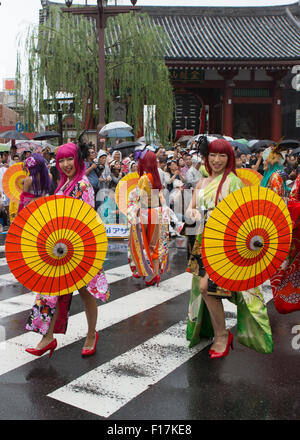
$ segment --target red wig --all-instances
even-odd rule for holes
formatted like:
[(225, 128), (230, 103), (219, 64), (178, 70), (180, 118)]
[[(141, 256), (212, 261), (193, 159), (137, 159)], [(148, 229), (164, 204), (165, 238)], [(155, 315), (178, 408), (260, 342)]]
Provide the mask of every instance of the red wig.
[(157, 166), (157, 157), (152, 151), (148, 150), (143, 158), (140, 158), (138, 162), (138, 170), (137, 170), (140, 176), (141, 176), (145, 173), (144, 172), (148, 174), (149, 173), (152, 175), (153, 179), (153, 189), (156, 189), (161, 190), (162, 186)]
[[(236, 167), (235, 156), (233, 148), (227, 140), (223, 139), (216, 139), (209, 144), (208, 153), (215, 153), (226, 154), (228, 158), (228, 161), (223, 175), (218, 188), (216, 195), (215, 203), (217, 206), (219, 195), (221, 191), (223, 184), (230, 172), (236, 173)], [(209, 164), (208, 159), (208, 155), (205, 158), (205, 166), (209, 174), (212, 175), (212, 170)]]

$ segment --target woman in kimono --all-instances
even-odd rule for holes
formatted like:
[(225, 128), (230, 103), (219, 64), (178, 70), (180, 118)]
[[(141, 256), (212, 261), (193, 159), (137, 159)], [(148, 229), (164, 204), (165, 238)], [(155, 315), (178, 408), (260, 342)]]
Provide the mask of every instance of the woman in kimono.
[(269, 188), (275, 192), (287, 202), (289, 195), (289, 189), (286, 184), (286, 180), (287, 176), (284, 170), (283, 163), (284, 165), (284, 159), (281, 153), (277, 149), (277, 145), (273, 147), (269, 147), (263, 152), (264, 165), (263, 163), (264, 170), (264, 174), (260, 184), (263, 187)]
[(187, 213), (192, 220), (196, 220), (200, 225), (189, 261), (187, 271), (193, 274), (191, 293), (188, 315), (187, 336), (191, 347), (200, 342), (201, 337), (215, 338), (209, 352), (211, 358), (220, 358), (228, 355), (230, 347), (233, 347), (233, 334), (226, 329), (224, 309), (221, 299), (225, 297), (238, 306), (238, 341), (261, 352), (271, 352), (273, 348), (272, 337), (266, 307), (259, 289), (255, 289), (251, 292), (231, 292), (215, 284), (208, 276), (203, 265), (201, 254), (201, 248), (202, 236), (205, 223), (218, 203), (233, 191), (240, 189), (244, 186), (241, 180), (236, 176), (235, 167), (235, 156), (231, 145), (225, 139), (217, 139), (208, 144), (206, 138), (201, 146), (206, 168), (210, 176), (199, 180)]
[(274, 300), (274, 305), (279, 313), (289, 313), (300, 310), (300, 174), (299, 174), (291, 190), (288, 202), (288, 207), (292, 221), (292, 238), (290, 250), (288, 256), (279, 269), (271, 278), (271, 283)]
[(128, 211), (128, 220), (131, 224), (129, 239), (129, 260), (130, 266), (135, 277), (151, 276), (150, 281), (145, 281), (148, 286), (160, 283), (160, 276), (167, 267), (168, 247), (168, 220), (166, 217), (166, 211), (163, 207), (161, 192), (162, 187), (157, 167), (157, 159), (155, 154), (151, 151), (145, 148), (139, 157), (138, 166), (139, 179), (137, 187), (130, 195), (130, 199)]
[[(72, 298), (72, 294), (68, 294), (60, 296), (47, 296), (42, 294), (38, 294), (27, 323), (26, 329), (40, 333), (43, 336), (36, 348), (27, 348), (26, 351), (38, 357), (50, 349), (50, 357), (57, 345), (57, 340), (53, 337), (54, 333), (65, 333), (67, 328), (68, 314)], [(56, 156), (56, 165), (60, 173), (60, 181), (55, 194), (70, 196), (83, 201), (94, 207), (94, 193), (93, 188), (85, 174), (85, 167), (80, 148), (76, 145), (72, 143), (68, 143), (59, 147)], [(100, 299), (104, 302), (109, 298), (109, 291), (108, 284), (102, 268), (95, 277), (89, 282), (87, 286), (79, 289), (79, 294), (83, 302), (88, 325), (88, 331), (82, 352), (82, 356), (88, 356), (94, 353), (96, 349), (96, 345), (99, 337), (96, 331), (97, 315), (98, 311), (97, 307), (96, 298)]]

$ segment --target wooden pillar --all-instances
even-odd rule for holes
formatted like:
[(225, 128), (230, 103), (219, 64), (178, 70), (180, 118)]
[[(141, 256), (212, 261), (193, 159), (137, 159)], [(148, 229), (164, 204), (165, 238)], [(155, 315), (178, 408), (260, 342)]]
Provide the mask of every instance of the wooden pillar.
[(232, 87), (229, 86), (227, 81), (226, 81), (223, 94), (223, 107), (222, 120), (223, 132), (219, 134), (221, 134), (232, 137), (233, 133), (233, 101), (232, 96), (233, 98), (233, 92)]
[(273, 80), (273, 93), (272, 98), (271, 121), (271, 139), (276, 142), (279, 141), (282, 135), (282, 93), (281, 82), (283, 77), (287, 74), (287, 70), (277, 70), (275, 71), (267, 72), (268, 76), (270, 76)]
[(276, 142), (280, 140), (282, 133), (282, 91), (280, 87), (279, 87), (276, 82), (275, 85), (273, 89), (273, 98), (271, 114), (271, 139), (275, 141)]

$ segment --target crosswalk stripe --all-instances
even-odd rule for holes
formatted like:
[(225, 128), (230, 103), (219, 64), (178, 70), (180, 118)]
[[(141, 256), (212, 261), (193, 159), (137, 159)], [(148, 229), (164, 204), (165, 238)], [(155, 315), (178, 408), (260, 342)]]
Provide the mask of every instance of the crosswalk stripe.
[(5, 257), (1, 258), (0, 259), (0, 266), (2, 266), (7, 265), (7, 261)]
[[(99, 311), (99, 318), (97, 326), (97, 331), (102, 330), (156, 306), (165, 302), (187, 291), (191, 283), (191, 275), (187, 273), (183, 273), (162, 282), (159, 287), (152, 286), (127, 295), (98, 307)], [(0, 375), (4, 374), (29, 362), (33, 362), (36, 359), (23, 350), (29, 346), (35, 346), (41, 336), (30, 331), (20, 335), (2, 342), (0, 345), (0, 349), (5, 350), (5, 356), (1, 356), (0, 371)], [(85, 313), (83, 312), (70, 316), (66, 335), (58, 335), (58, 340), (59, 348), (62, 348), (79, 340), (85, 337), (87, 329), (86, 324)]]
[[(180, 321), (161, 333), (130, 350), (52, 392), (47, 396), (54, 399), (105, 418), (109, 417), (140, 394), (175, 370), (208, 345), (211, 341), (205, 340), (190, 350), (185, 336), (186, 321)], [(160, 287), (148, 287), (115, 300), (101, 306), (97, 331), (108, 328), (135, 315), (165, 302), (188, 291), (191, 284), (191, 275), (185, 272), (160, 283)], [(5, 356), (1, 355), (0, 376), (37, 359), (26, 353), (23, 349), (28, 346), (35, 346), (35, 338), (39, 340), (40, 336), (31, 332), (27, 332), (19, 336), (0, 343), (0, 349), (5, 350)], [(70, 317), (67, 334), (58, 336), (59, 349), (86, 337), (86, 321), (84, 311)], [(14, 314), (31, 308), (35, 295), (32, 291), (9, 299), (0, 301), (0, 318), (10, 316)], [(125, 279), (132, 274), (127, 264), (105, 271), (109, 284)], [(226, 318), (226, 322), (228, 329), (236, 324), (236, 306), (227, 301), (223, 301)], [(0, 279), (4, 284), (18, 282), (11, 274), (1, 274)], [(267, 282), (264, 289), (264, 295), (266, 303), (273, 297)], [(0, 265), (5, 265), (5, 259), (0, 259)]]
[(133, 399), (173, 371), (209, 344), (208, 340), (202, 342), (193, 348), (189, 350), (185, 335), (186, 321), (180, 321), (163, 332), (86, 374), (49, 394), (47, 396), (97, 415), (107, 418)]
[[(32, 307), (34, 300), (36, 294), (33, 292), (29, 292), (24, 294), (4, 300), (0, 301), (0, 319), (29, 309)], [(109, 284), (122, 280), (131, 276), (132, 273), (128, 264), (121, 266), (105, 271), (106, 277)], [(0, 287), (1, 285), (1, 280), (7, 275), (0, 275)], [(78, 291), (75, 291), (73, 295), (78, 294)]]
[[(198, 345), (190, 349), (186, 339), (186, 321), (181, 321), (163, 332), (131, 350), (92, 370), (51, 393), (47, 396), (54, 399), (106, 418), (110, 416), (150, 387), (172, 372), (208, 345), (210, 341), (205, 339)], [(236, 325), (236, 306), (228, 301), (223, 301), (225, 313), (234, 315), (225, 320), (228, 329)], [(266, 303), (272, 299), (272, 293), (264, 291), (264, 299)]]

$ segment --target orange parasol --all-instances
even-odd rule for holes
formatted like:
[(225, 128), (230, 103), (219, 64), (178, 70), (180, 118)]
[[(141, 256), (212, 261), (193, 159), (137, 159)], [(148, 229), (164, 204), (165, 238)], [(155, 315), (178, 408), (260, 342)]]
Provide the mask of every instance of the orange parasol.
[(119, 181), (115, 191), (115, 197), (116, 205), (117, 203), (119, 209), (123, 214), (127, 215), (128, 200), (130, 192), (134, 189), (135, 189), (138, 183), (138, 181), (140, 177), (138, 173), (134, 172), (135, 173), (130, 173), (126, 175)]
[(274, 191), (258, 186), (249, 186), (242, 189), (235, 191), (222, 200), (213, 211), (206, 224), (204, 230), (202, 244), (202, 257), (204, 266), (209, 276), (217, 285), (232, 291), (242, 291), (258, 286), (271, 277), (279, 267), (289, 252), (292, 232), (290, 215), (284, 201)]
[(238, 177), (239, 177), (246, 186), (259, 185), (261, 181), (263, 176), (258, 172), (254, 170), (247, 168), (239, 168), (235, 170)]
[(6, 254), (7, 262), (11, 271), (18, 280), (22, 284), (30, 290), (48, 295), (61, 295), (70, 293), (81, 288), (94, 278), (101, 268), (105, 259), (107, 248), (107, 238), (104, 225), (95, 210), (83, 201), (61, 195), (55, 195), (41, 198), (32, 202), (19, 213), (10, 226), (6, 240)]
[(9, 199), (17, 203), (20, 199), (20, 196), (23, 190), (23, 181), (28, 174), (28, 171), (24, 167), (22, 163), (17, 163), (10, 166), (6, 171), (3, 176), (2, 184), (4, 192)]

